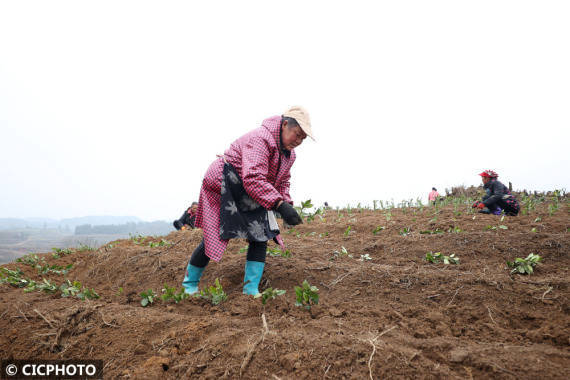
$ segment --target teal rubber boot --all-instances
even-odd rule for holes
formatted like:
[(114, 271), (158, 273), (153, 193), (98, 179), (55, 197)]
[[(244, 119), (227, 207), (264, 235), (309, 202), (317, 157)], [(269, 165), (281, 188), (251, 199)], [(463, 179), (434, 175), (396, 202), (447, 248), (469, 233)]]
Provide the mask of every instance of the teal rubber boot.
[(185, 276), (182, 285), (184, 287), (185, 293), (190, 294), (194, 294), (198, 292), (198, 284), (205, 267), (203, 268), (197, 267), (189, 263), (187, 267)]
[(246, 261), (245, 270), (244, 282), (243, 293), (249, 295), (255, 295), (259, 294), (258, 288), (264, 269), (265, 263), (261, 262), (253, 261)]

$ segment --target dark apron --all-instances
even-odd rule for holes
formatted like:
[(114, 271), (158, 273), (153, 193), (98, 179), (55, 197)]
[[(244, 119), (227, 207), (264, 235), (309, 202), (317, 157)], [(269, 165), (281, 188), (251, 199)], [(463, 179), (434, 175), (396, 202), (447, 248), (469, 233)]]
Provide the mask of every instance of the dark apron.
[(249, 196), (245, 190), (242, 180), (233, 166), (228, 163), (224, 163), (223, 173), (221, 187), (220, 220), (220, 238), (224, 240), (239, 238), (247, 239), (248, 241), (263, 242), (275, 238), (279, 233), (279, 229), (273, 211), (269, 211), (260, 205)]

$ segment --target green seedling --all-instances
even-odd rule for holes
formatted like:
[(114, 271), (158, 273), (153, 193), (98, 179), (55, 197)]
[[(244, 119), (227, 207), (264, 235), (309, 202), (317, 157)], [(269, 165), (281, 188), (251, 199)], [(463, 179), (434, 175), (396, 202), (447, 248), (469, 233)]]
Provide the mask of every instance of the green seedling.
[(262, 304), (265, 305), (269, 299), (274, 299), (278, 296), (280, 296), (286, 293), (286, 290), (274, 289), (270, 287), (271, 288), (268, 288), (264, 291), (254, 296), (254, 298), (261, 298), (262, 300)]
[(313, 204), (311, 203), (311, 199), (308, 200), (303, 202), (301, 202), (301, 210), (308, 209), (313, 207)]
[(534, 272), (534, 268), (542, 259), (540, 256), (533, 253), (530, 253), (525, 259), (519, 258), (515, 258), (514, 262), (507, 261), (507, 266), (513, 268), (511, 274), (515, 273), (522, 274), (531, 274)]
[(60, 290), (62, 297), (74, 296), (82, 300), (87, 299), (96, 299), (100, 296), (92, 289), (82, 288), (80, 283), (77, 281), (71, 282), (68, 280), (58, 287), (56, 283), (43, 278), (41, 282), (37, 283), (33, 280), (22, 277), (23, 273), (18, 267), (14, 271), (4, 268), (0, 268), (0, 283), (7, 283), (13, 286), (24, 288), (24, 292), (42, 291), (48, 293), (54, 293)]
[(72, 254), (73, 252), (72, 250), (68, 248), (66, 249), (56, 248), (52, 248), (53, 253), (56, 255), (61, 256), (59, 257), (66, 255)]
[(334, 252), (333, 250), (333, 255), (331, 258), (332, 261), (338, 257), (340, 257), (347, 256), (351, 258), (353, 257), (344, 246), (341, 246), (341, 250), (339, 251), (335, 250)]
[(90, 246), (86, 244), (82, 244), (76, 249), (78, 252), (93, 251), (95, 250), (95, 248)]
[(344, 233), (344, 236), (348, 236), (350, 234), (352, 227), (349, 225), (346, 229)]
[(150, 289), (145, 292), (140, 293), (141, 298), (142, 297), (141, 304), (144, 308), (145, 307), (152, 304), (157, 296), (153, 291), (154, 290)]
[(169, 247), (173, 245), (173, 243), (169, 241), (162, 239), (158, 242), (151, 242), (147, 245), (152, 248), (157, 247), (165, 247), (163, 246)]
[(87, 288), (83, 287), (81, 283), (76, 280), (72, 282), (70, 280), (66, 280), (59, 288), (62, 297), (75, 297), (81, 300), (90, 299), (96, 299), (100, 298), (98, 294), (92, 289)]
[(173, 287), (169, 287), (168, 285), (164, 284), (164, 288), (162, 290), (163, 294), (161, 295), (161, 299), (164, 301), (171, 299), (177, 304), (183, 300), (189, 297), (189, 295), (182, 289), (178, 292), (175, 291), (177, 290)]
[(30, 281), (22, 277), (24, 273), (18, 268), (11, 270), (0, 266), (0, 283), (5, 283), (17, 287), (27, 287)]
[(220, 283), (218, 278), (216, 278), (214, 287), (213, 285), (201, 291), (197, 296), (204, 299), (210, 301), (213, 305), (217, 305), (227, 299), (227, 295), (224, 291)]
[(124, 290), (123, 287), (119, 287), (116, 293), (117, 296), (121, 296)]
[(130, 240), (134, 242), (135, 244), (139, 245), (143, 244), (146, 238), (145, 236), (138, 234), (136, 235), (134, 235), (130, 236)]
[(426, 230), (420, 231), (420, 234), (442, 234), (445, 232), (437, 227), (436, 230)]
[(501, 225), (495, 226), (487, 225), (486, 228), (486, 230), (490, 230), (497, 231), (500, 229), (506, 230), (509, 228), (505, 225)]
[(55, 264), (50, 266), (48, 265), (36, 265), (36, 269), (38, 270), (38, 274), (45, 274), (52, 273), (56, 274), (63, 275), (67, 274), (71, 268), (72, 268), (73, 264), (70, 264), (65, 267), (60, 266)]
[(82, 287), (80, 282), (76, 280), (76, 281), (71, 282), (70, 280), (66, 280), (59, 288), (61, 292), (61, 296), (65, 298), (66, 297), (74, 297), (78, 295), (81, 291)]
[(423, 208), (424, 206), (422, 200), (418, 197), (416, 200), (416, 207), (420, 209), (421, 212), (423, 212)]
[(522, 214), (524, 215), (529, 214), (529, 216), (531, 212), (535, 211), (537, 204), (543, 202), (539, 199), (535, 199), (534, 197), (524, 197), (523, 200), (523, 205), (524, 205), (521, 210)]
[(249, 245), (247, 245), (239, 249), (237, 253), (240, 254), (246, 253), (249, 247)]
[(77, 295), (77, 299), (78, 298), (82, 300), (89, 299), (99, 299), (100, 297), (93, 289), (85, 288), (83, 288), (82, 292)]
[(16, 262), (23, 263), (23, 264), (35, 267), (38, 263), (42, 262), (44, 264), (45, 260), (42, 256), (41, 258), (36, 255), (37, 254), (29, 254), (21, 257), (16, 260)]
[(437, 263), (442, 262), (447, 265), (448, 264), (459, 264), (460, 259), (453, 254), (452, 254), (448, 256), (443, 255), (440, 251), (435, 253), (430, 252), (426, 254), (426, 261), (433, 263)]
[(306, 219), (307, 221), (307, 223), (309, 223), (314, 220), (316, 216), (320, 216), (318, 217), (322, 220), (324, 220), (324, 217), (322, 216), (323, 212), (324, 212), (322, 208), (321, 209), (320, 207), (316, 209), (315, 212), (308, 214)]
[(166, 301), (173, 298), (173, 297), (176, 293), (176, 288), (172, 287), (170, 287), (166, 284), (164, 284), (162, 291), (161, 299), (164, 301)]
[(411, 228), (407, 227), (404, 228), (399, 231), (399, 234), (402, 236), (409, 236), (407, 235), (411, 234)]
[(536, 223), (537, 222), (541, 222), (542, 221), (541, 217), (536, 217), (538, 218), (535, 218), (534, 222)]
[(328, 237), (329, 236), (329, 232), (324, 232), (326, 233), (320, 233), (319, 236), (320, 238), (324, 237)]
[(456, 226), (452, 227), (454, 228), (449, 228), (448, 232), (453, 233), (460, 233), (464, 231), (460, 228)]
[(307, 280), (303, 280), (302, 286), (295, 286), (296, 300), (295, 306), (302, 306), (308, 310), (310, 310), (312, 305), (316, 305), (319, 301), (319, 297), (318, 293), (319, 289), (315, 286), (310, 285)]
[(29, 280), (29, 281), (27, 285), (24, 289), (24, 292), (27, 293), (32, 292), (37, 290), (37, 283), (33, 280)]
[(383, 226), (378, 226), (371, 232), (375, 235), (379, 232), (385, 229), (385, 227)]
[(290, 250), (288, 250), (282, 251), (279, 247), (275, 247), (275, 248), (268, 247), (266, 252), (269, 256), (274, 257), (280, 257), (289, 258), (291, 257), (291, 253)]
[[(489, 230), (498, 231), (499, 229), (506, 230), (509, 228), (505, 225), (496, 225), (498, 226), (487, 225), (486, 228), (486, 230)], [(501, 222), (504, 220), (505, 216), (503, 215), (500, 220)]]
[(368, 255), (370, 254), (363, 254), (365, 255), (360, 255), (360, 261), (369, 261), (373, 259)]
[(303, 202), (302, 200), (301, 205), (302, 206), (296, 206), (294, 207), (297, 211), (299, 214), (301, 218), (304, 218), (310, 215), (304, 211), (313, 207), (313, 205), (310, 199), (308, 200)]
[(56, 283), (43, 278), (43, 280), (39, 285), (38, 283), (35, 287), (36, 290), (43, 291), (47, 293), (53, 293), (57, 291), (58, 287)]
[(536, 233), (537, 232), (537, 228), (535, 227), (534, 226), (531, 230), (531, 232)]
[(558, 204), (551, 203), (548, 207), (549, 215), (551, 216), (557, 211), (559, 207)]
[(189, 297), (189, 294), (184, 291), (184, 289), (181, 289), (180, 291), (173, 296), (173, 299), (177, 305), (179, 303), (183, 300)]

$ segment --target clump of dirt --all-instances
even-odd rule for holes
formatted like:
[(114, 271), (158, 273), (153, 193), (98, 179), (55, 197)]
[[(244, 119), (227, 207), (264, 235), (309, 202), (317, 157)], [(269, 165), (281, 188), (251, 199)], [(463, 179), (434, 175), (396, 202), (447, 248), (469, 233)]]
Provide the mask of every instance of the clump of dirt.
[[(37, 269), (17, 262), (3, 266), (10, 269), (20, 268), (26, 277), (40, 281), (44, 277), (61, 285), (64, 279), (77, 280), (100, 295), (99, 300), (82, 300), (37, 292), (28, 293), (6, 284), (0, 284), (0, 358), (103, 359), (105, 378), (302, 378), (424, 378), (431, 377), (570, 378), (569, 255), (569, 224), (567, 203), (551, 215), (545, 202), (527, 215), (504, 217), (472, 213), (467, 204), (459, 210), (454, 206), (376, 210), (329, 210), (315, 220), (282, 233), (292, 257), (268, 257), (261, 288), (274, 287), (288, 292), (263, 306), (261, 301), (241, 294), (245, 254), (238, 252), (247, 242), (231, 241), (221, 263), (210, 262), (199, 285), (203, 288), (219, 278), (229, 299), (215, 307), (203, 299), (191, 298), (180, 303), (156, 301), (151, 307), (142, 308), (140, 293), (152, 288), (159, 295), (164, 284), (180, 288), (187, 260), (201, 239), (200, 230), (174, 232), (165, 237), (115, 241), (95, 251), (75, 252), (55, 260), (50, 254), (42, 255), (49, 264), (74, 265), (66, 275), (38, 275)], [(532, 276), (511, 275), (504, 262), (533, 253), (544, 257)], [(309, 310), (295, 306), (294, 287), (306, 280), (319, 288), (320, 302)], [(460, 265), (431, 264), (424, 259), (427, 251), (459, 256)], [(164, 238), (173, 245), (156, 245)], [(501, 224), (508, 228), (487, 229)]]

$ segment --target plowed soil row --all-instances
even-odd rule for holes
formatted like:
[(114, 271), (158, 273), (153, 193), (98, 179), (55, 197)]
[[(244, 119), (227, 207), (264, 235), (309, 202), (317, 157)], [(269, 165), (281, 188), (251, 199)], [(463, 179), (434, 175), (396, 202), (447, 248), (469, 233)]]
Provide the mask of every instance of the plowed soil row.
[[(100, 300), (82, 301), (0, 285), (0, 358), (86, 359), (93, 358), (105, 360), (105, 378), (263, 378), (425, 378), (429, 377), (478, 378), (570, 378), (569, 255), (569, 222), (567, 205), (550, 217), (545, 205), (531, 215), (504, 218), (479, 214), (454, 215), (452, 206), (446, 206), (434, 220), (433, 209), (393, 210), (389, 222), (382, 211), (327, 211), (325, 218), (304, 224), (283, 235), (292, 258), (268, 257), (261, 289), (270, 287), (288, 290), (286, 294), (266, 304), (241, 294), (245, 256), (237, 251), (247, 243), (233, 240), (220, 263), (211, 262), (204, 273), (200, 287), (212, 284), (219, 277), (229, 299), (216, 307), (200, 299), (188, 299), (179, 304), (158, 302), (147, 308), (141, 307), (139, 293), (150, 288), (159, 294), (163, 284), (180, 287), (187, 260), (201, 238), (200, 230), (176, 232), (164, 237), (175, 245), (152, 248), (123, 239), (93, 252), (79, 252), (57, 259), (45, 253), (46, 262), (74, 266), (66, 276), (98, 291)], [(534, 252), (544, 257), (533, 276), (511, 275), (505, 261)], [(295, 306), (294, 286), (306, 279), (319, 288), (320, 302), (309, 311)], [(460, 265), (429, 264), (424, 257), (428, 251), (457, 254)], [(20, 263), (9, 263), (6, 268), (20, 267), (28, 277), (41, 280), (35, 269)], [(419, 232), (438, 228), (447, 232), (431, 236)], [(508, 229), (486, 230), (486, 225), (506, 225)], [(336, 257), (343, 245), (352, 256)], [(51, 274), (48, 278), (61, 283), (65, 277)], [(371, 233), (378, 225), (386, 228), (376, 234)], [(399, 233), (406, 227), (412, 232), (404, 236)], [(373, 260), (359, 260), (367, 253)], [(447, 231), (456, 227), (463, 231), (456, 233)], [(267, 322), (267, 330), (262, 324), (262, 314)]]

